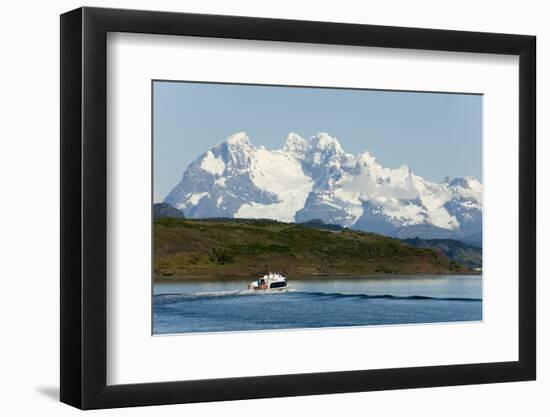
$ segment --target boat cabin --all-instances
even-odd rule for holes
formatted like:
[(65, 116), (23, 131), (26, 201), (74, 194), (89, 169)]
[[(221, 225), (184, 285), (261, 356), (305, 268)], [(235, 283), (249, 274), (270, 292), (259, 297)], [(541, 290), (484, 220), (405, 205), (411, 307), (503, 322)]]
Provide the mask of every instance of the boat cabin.
[(288, 288), (288, 282), (287, 278), (282, 275), (278, 273), (271, 273), (253, 282), (248, 285), (248, 289), (257, 290), (282, 290)]

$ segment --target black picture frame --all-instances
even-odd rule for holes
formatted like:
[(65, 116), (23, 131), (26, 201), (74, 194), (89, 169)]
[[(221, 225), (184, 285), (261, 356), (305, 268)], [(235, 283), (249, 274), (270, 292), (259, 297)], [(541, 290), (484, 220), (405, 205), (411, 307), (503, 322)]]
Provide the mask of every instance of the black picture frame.
[[(531, 36), (304, 21), (83, 7), (61, 15), (61, 325), (61, 401), (82, 409), (89, 409), (291, 396), (533, 380), (536, 376), (536, 93), (536, 38)], [(518, 55), (519, 59), (519, 327), (519, 361), (506, 362), (315, 373), (120, 385), (107, 386), (107, 272), (107, 180), (106, 41), (108, 32), (121, 32), (346, 45)]]

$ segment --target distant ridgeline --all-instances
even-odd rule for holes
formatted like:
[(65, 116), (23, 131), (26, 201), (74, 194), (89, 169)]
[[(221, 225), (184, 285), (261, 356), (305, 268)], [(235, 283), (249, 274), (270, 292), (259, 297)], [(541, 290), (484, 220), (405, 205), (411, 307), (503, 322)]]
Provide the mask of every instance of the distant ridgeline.
[(183, 211), (177, 209), (167, 203), (155, 203), (153, 206), (153, 219), (166, 218), (185, 218)]
[(481, 246), (483, 185), (474, 177), (447, 178), (441, 182), (431, 182), (415, 174), (409, 166), (392, 169), (384, 167), (367, 151), (354, 155), (345, 152), (336, 138), (324, 133), (305, 139), (292, 132), (281, 149), (271, 150), (253, 145), (245, 132), (229, 136), (225, 141), (207, 151), (186, 167), (182, 167), (183, 173), (182, 179), (170, 192), (164, 202), (182, 211), (186, 218), (268, 218), (282, 222), (315, 225), (324, 224), (323, 229), (330, 229), (331, 225), (405, 239), (418, 237), (424, 239), (454, 239)]
[(431, 248), (439, 251), (451, 259), (459, 263), (475, 269), (482, 268), (482, 249), (478, 246), (455, 240), (449, 239), (430, 239), (411, 238), (402, 240), (404, 243), (418, 247)]
[(475, 273), (472, 267), (478, 264), (474, 261), (463, 264), (450, 257), (456, 254), (465, 257), (465, 251), (456, 250), (448, 241), (446, 245), (454, 250), (447, 250), (441, 246), (429, 246), (429, 241), (411, 240), (410, 244), (400, 240), (372, 233), (353, 230), (336, 225), (327, 225), (315, 219), (304, 224), (284, 223), (272, 220), (248, 219), (187, 219), (162, 216), (154, 220), (154, 276), (156, 280), (167, 280), (183, 278), (212, 278), (227, 279), (263, 275), (268, 269), (283, 272), (292, 277), (327, 276), (359, 276), (393, 274), (468, 274)]

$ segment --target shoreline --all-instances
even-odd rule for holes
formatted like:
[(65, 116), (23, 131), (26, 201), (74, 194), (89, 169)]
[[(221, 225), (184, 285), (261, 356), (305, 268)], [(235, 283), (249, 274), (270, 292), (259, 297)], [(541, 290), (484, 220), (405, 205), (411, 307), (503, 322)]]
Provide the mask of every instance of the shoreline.
[[(360, 279), (381, 279), (404, 278), (427, 277), (431, 277), (435, 278), (445, 276), (483, 276), (482, 272), (478, 271), (457, 274), (445, 273), (438, 274), (430, 273), (396, 274), (369, 274), (365, 275), (331, 274), (300, 276), (290, 277), (289, 280), (296, 281), (327, 280), (336, 280), (341, 279), (345, 280)], [(247, 281), (252, 281), (258, 278), (257, 276), (176, 276), (162, 277), (154, 276), (152, 280), (153, 284), (179, 283), (186, 282), (224, 282)]]

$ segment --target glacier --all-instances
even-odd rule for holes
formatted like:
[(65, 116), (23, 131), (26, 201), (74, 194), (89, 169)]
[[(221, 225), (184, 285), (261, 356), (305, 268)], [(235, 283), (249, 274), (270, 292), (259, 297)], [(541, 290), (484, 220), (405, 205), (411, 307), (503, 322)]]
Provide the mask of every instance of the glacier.
[(402, 238), (465, 238), (481, 235), (483, 184), (473, 176), (448, 178), (439, 183), (429, 181), (413, 173), (407, 164), (395, 169), (383, 167), (369, 151), (355, 155), (346, 153), (337, 139), (324, 131), (306, 139), (295, 133), (290, 133), (281, 149), (269, 150), (262, 146), (254, 146), (246, 132), (239, 131), (200, 156), (185, 169), (181, 180), (163, 201), (183, 211), (188, 218), (258, 218), (301, 223), (315, 219), (330, 224)]

